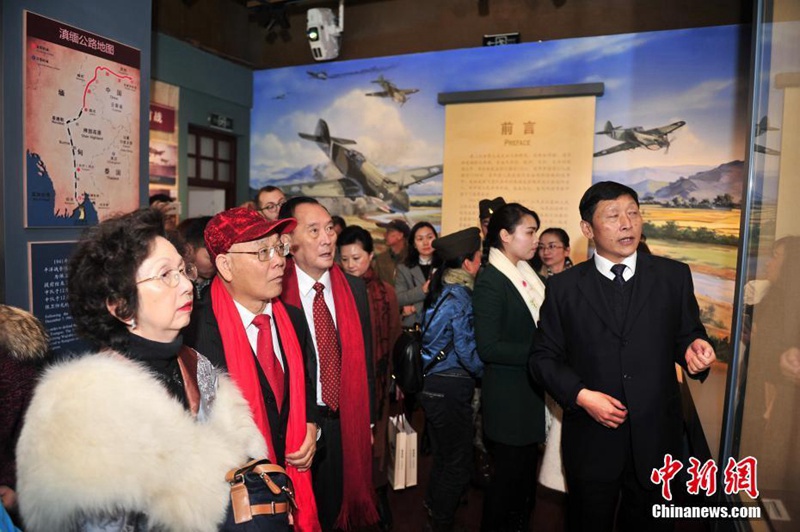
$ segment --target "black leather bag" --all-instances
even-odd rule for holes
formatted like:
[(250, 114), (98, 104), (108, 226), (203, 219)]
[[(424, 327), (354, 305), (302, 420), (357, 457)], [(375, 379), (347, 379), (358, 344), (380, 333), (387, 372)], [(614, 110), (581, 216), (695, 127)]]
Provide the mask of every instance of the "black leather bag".
[(225, 477), (231, 488), (231, 503), (224, 524), (219, 528), (222, 532), (289, 532), (289, 514), (295, 507), (293, 488), (291, 481), (283, 468), (265, 459), (251, 461), (239, 468), (230, 470)]
[(413, 328), (404, 328), (393, 347), (393, 376), (398, 387), (406, 394), (413, 394), (421, 391), (423, 384), (423, 372), (421, 351), (422, 347), (422, 334), (418, 325)]
[[(393, 376), (398, 387), (407, 395), (422, 392), (424, 377), (435, 365), (446, 357), (446, 353), (452, 348), (452, 341), (432, 359), (428, 366), (423, 366), (422, 353), (422, 340), (425, 330), (421, 330), (418, 324), (411, 328), (404, 328), (394, 345), (392, 354)], [(447, 295), (436, 305), (428, 323), (432, 322), (436, 313), (447, 298)]]

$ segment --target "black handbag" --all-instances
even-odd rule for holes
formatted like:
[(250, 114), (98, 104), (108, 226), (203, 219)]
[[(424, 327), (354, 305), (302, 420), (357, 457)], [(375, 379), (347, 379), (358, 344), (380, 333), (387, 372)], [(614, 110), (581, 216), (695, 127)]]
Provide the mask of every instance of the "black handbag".
[(230, 470), (226, 475), (226, 481), (231, 485), (231, 503), (224, 523), (219, 530), (229, 532), (283, 532), (289, 530), (289, 515), (295, 508), (294, 494), (291, 480), (283, 468), (265, 459), (251, 461), (239, 468)]
[(398, 387), (406, 394), (414, 394), (422, 390), (423, 380), (423, 373), (421, 353), (422, 341), (422, 334), (417, 324), (412, 328), (404, 328), (393, 347), (393, 376)]
[[(422, 354), (422, 340), (425, 330), (421, 330), (417, 323), (413, 328), (404, 328), (394, 345), (392, 353), (393, 375), (395, 382), (404, 394), (414, 394), (422, 391), (424, 377), (435, 365), (446, 357), (446, 353), (451, 349), (453, 344), (452, 339), (427, 366), (423, 367)], [(447, 298), (446, 295), (436, 306), (428, 323), (432, 322), (436, 313)]]

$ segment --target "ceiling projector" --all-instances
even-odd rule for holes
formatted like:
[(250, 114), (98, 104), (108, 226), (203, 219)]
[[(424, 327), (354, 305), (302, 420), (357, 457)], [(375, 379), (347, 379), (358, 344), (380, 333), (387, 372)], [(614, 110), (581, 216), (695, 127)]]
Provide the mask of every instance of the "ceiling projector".
[(340, 46), (340, 37), (342, 32), (343, 16), (343, 1), (340, 5), (340, 16), (337, 24), (336, 17), (331, 9), (325, 8), (313, 8), (308, 10), (307, 15), (307, 34), (313, 57), (317, 61), (324, 61), (334, 59), (338, 57)]

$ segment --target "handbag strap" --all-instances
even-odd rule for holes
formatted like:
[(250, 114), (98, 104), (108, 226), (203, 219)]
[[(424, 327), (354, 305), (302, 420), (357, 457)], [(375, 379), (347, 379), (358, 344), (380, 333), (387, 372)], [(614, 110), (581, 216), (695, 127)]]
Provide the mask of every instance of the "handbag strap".
[(448, 292), (445, 296), (438, 301), (431, 315), (430, 319), (425, 323), (423, 328), (421, 330), (421, 334), (423, 338), (428, 328), (444, 302), (446, 300), (452, 295)]
[[(447, 358), (447, 354), (453, 346), (454, 342), (452, 338), (445, 347), (439, 351), (439, 353), (424, 367), (423, 372), (423, 376), (427, 375), (433, 367), (439, 363)], [(458, 364), (461, 364), (460, 360)]]
[(235, 481), (239, 477), (245, 474), (253, 469), (257, 464), (261, 463), (265, 463), (270, 464), (269, 460), (261, 458), (263, 459), (253, 459), (248, 462), (243, 466), (232, 469), (227, 472), (225, 478), (226, 482), (231, 483)]
[[(452, 337), (447, 345), (442, 349), (439, 352), (423, 369), (423, 376), (427, 375), (434, 366), (447, 358), (447, 353), (454, 347), (454, 340)], [(449, 291), (447, 294), (438, 301), (430, 318), (425, 324), (425, 327), (422, 331), (421, 338), (424, 338), (424, 334), (428, 329), (436, 314), (439, 310), (444, 302), (452, 295)]]
[(178, 363), (183, 381), (186, 399), (192, 416), (196, 418), (199, 411), (201, 400), (201, 393), (199, 387), (197, 375), (198, 359), (198, 355), (196, 351), (188, 346), (182, 345), (179, 350), (178, 355)]
[(251, 460), (241, 467), (232, 469), (227, 472), (225, 478), (227, 482), (232, 483), (245, 474), (253, 472), (259, 475), (273, 473), (278, 473), (286, 475), (285, 469), (278, 465), (274, 464), (265, 458)]

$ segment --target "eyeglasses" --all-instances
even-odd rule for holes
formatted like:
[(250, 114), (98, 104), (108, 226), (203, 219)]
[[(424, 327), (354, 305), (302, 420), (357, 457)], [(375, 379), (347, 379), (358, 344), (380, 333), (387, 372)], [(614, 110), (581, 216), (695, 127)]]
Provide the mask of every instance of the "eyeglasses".
[(143, 280), (136, 281), (136, 285), (154, 280), (159, 280), (165, 284), (168, 288), (175, 288), (180, 284), (181, 276), (185, 277), (191, 281), (195, 281), (198, 277), (198, 273), (195, 264), (186, 264), (183, 268), (177, 269), (172, 269), (165, 271), (165, 272)]
[(228, 251), (229, 254), (243, 254), (256, 255), (260, 262), (268, 262), (275, 258), (276, 254), (282, 257), (288, 256), (290, 249), (290, 244), (287, 242), (283, 242), (274, 246), (261, 248), (257, 251)]
[(286, 203), (286, 199), (282, 200), (277, 203), (269, 203), (267, 204), (263, 207), (258, 210), (260, 211), (264, 211), (275, 212), (275, 211), (280, 209), (282, 205)]
[(540, 243), (537, 247), (539, 251), (543, 251), (547, 250), (551, 251), (564, 248), (564, 244), (551, 243), (546, 245)]

